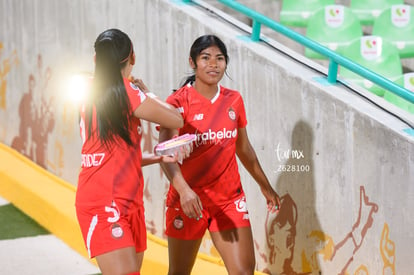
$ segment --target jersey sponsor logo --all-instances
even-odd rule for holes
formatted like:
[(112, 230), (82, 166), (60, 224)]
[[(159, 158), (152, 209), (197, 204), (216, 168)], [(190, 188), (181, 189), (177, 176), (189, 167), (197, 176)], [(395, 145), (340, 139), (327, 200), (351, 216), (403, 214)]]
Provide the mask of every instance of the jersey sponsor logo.
[(228, 130), (225, 128), (221, 129), (223, 130), (217, 131), (213, 131), (210, 129), (207, 131), (203, 133), (196, 133), (197, 138), (195, 142), (196, 146), (202, 145), (205, 144), (218, 144), (220, 143), (225, 139), (237, 138), (237, 128), (233, 130)]
[(203, 118), (204, 114), (202, 113), (200, 114), (195, 114), (193, 118), (193, 121), (198, 121), (203, 120)]
[(105, 153), (95, 153), (93, 154), (82, 154), (82, 161), (81, 166), (85, 168), (94, 167), (100, 166), (102, 163), (104, 159), (105, 155)]
[(236, 210), (239, 212), (247, 212), (247, 204), (246, 199), (247, 198), (243, 197), (239, 199), (234, 202), (235, 206), (236, 206)]

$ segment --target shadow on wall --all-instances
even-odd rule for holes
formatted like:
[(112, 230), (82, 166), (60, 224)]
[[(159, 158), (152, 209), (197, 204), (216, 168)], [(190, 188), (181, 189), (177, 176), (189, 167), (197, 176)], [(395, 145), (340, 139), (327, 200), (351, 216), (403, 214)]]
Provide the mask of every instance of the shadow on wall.
[(313, 251), (317, 251), (316, 243), (310, 240), (305, 234), (313, 230), (322, 231), (316, 214), (315, 205), (315, 191), (313, 159), (313, 131), (310, 125), (303, 121), (298, 121), (293, 129), (291, 139), (291, 145), (289, 149), (283, 149), (279, 144), (276, 151), (279, 164), (277, 168), (279, 175), (276, 184), (276, 188), (281, 196), (281, 207), (280, 212), (276, 216), (269, 214), (266, 224), (266, 235), (268, 249), (266, 262), (267, 266), (264, 271), (270, 274), (309, 274), (319, 270), (318, 258), (311, 254)]

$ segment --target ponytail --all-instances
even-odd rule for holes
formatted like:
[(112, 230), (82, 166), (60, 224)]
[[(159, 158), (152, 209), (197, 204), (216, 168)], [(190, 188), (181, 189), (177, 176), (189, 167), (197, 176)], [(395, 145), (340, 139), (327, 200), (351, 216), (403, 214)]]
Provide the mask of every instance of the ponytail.
[(191, 84), (195, 82), (195, 74), (194, 74), (184, 79), (184, 80), (180, 86), (180, 87), (184, 87), (185, 86), (189, 83)]
[(129, 145), (133, 145), (129, 134), (130, 120), (132, 115), (130, 103), (126, 91), (121, 71), (127, 64), (129, 58), (133, 52), (131, 41), (127, 35), (121, 31), (116, 29), (109, 29), (100, 34), (96, 40), (95, 45), (96, 60), (95, 61), (95, 74), (91, 94), (87, 105), (86, 114), (88, 121), (88, 136), (91, 136), (91, 131), (93, 108), (96, 108), (96, 118), (97, 128), (92, 130), (97, 131), (99, 138), (103, 144), (109, 148), (110, 143), (114, 142), (118, 136)]

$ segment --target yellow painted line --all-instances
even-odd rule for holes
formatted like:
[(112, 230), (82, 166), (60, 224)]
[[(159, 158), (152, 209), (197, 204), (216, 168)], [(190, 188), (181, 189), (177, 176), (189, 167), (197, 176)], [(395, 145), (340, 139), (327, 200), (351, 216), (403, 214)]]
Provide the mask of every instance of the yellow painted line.
[(77, 223), (74, 204), (75, 200), (75, 187), (42, 168), (23, 156), (13, 149), (5, 145), (0, 143), (0, 181), (1, 179), (0, 192), (1, 196), (19, 208), (19, 209), (53, 234), (62, 240), (69, 246), (82, 255), (87, 257), (87, 253), (85, 249), (79, 227)]

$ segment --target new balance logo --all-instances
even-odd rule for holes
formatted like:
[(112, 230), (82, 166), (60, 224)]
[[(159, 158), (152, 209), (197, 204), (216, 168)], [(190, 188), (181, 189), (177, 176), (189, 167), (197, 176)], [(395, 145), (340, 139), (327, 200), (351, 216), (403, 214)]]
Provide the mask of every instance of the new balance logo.
[(205, 114), (200, 113), (202, 114), (195, 114), (193, 118), (193, 121), (202, 120), (203, 120), (203, 115)]

